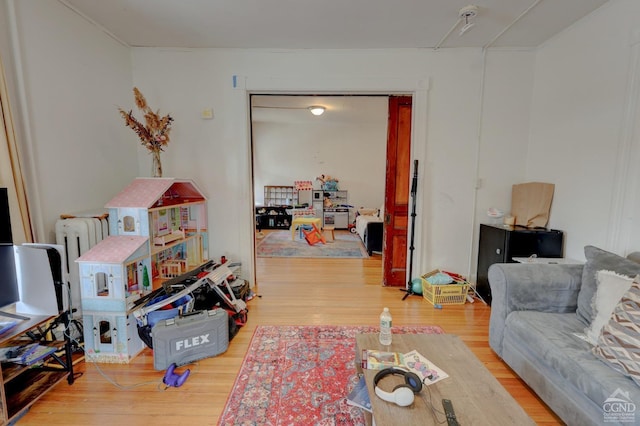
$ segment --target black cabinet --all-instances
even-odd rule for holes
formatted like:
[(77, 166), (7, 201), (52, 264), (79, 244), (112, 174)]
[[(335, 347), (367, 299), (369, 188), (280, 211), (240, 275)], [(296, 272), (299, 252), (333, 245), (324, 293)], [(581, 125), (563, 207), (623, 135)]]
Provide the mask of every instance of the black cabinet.
[(272, 206), (268, 207), (255, 207), (256, 221), (256, 226), (257, 230), (266, 229), (289, 229), (291, 225), (292, 217), (293, 216), (286, 211), (293, 208), (293, 206)]
[(538, 257), (559, 258), (563, 257), (563, 231), (540, 228), (529, 228), (517, 226), (494, 225), (480, 224), (478, 259), (476, 291), (487, 303), (491, 304), (491, 293), (488, 278), (488, 268), (495, 263), (512, 263), (514, 257), (528, 257), (534, 254)]

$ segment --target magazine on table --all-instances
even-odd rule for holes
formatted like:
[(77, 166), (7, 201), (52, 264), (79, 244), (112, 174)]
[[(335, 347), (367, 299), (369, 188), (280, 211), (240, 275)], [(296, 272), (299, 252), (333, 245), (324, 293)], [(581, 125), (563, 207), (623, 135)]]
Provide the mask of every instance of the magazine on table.
[(388, 367), (404, 365), (402, 353), (394, 352), (389, 352), (367, 349), (362, 350), (361, 364), (362, 369), (381, 370)]
[(347, 404), (361, 408), (370, 412), (372, 412), (372, 408), (370, 399), (367, 387), (365, 381), (364, 376), (361, 376), (357, 384), (347, 397)]
[(413, 350), (403, 355), (405, 367), (409, 369), (413, 373), (417, 374), (425, 385), (430, 385), (448, 377), (448, 374), (426, 358), (416, 350)]

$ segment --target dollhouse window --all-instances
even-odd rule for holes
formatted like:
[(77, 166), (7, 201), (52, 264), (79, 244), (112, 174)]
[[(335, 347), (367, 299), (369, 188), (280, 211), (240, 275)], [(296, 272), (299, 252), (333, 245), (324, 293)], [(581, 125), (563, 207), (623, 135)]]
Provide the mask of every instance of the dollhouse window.
[(108, 344), (112, 343), (112, 338), (111, 331), (110, 322), (106, 320), (101, 320), (99, 324), (100, 336), (100, 343), (103, 344)]
[(96, 296), (109, 296), (109, 286), (108, 277), (106, 273), (102, 272), (97, 272), (95, 275), (95, 280)]
[[(138, 265), (135, 261), (126, 266), (127, 276), (127, 281), (124, 286), (125, 294), (128, 296), (133, 292), (139, 291), (138, 278)], [(142, 267), (142, 263), (140, 261), (140, 267)]]
[(123, 221), (123, 232), (135, 232), (135, 220), (133, 216), (124, 216)]

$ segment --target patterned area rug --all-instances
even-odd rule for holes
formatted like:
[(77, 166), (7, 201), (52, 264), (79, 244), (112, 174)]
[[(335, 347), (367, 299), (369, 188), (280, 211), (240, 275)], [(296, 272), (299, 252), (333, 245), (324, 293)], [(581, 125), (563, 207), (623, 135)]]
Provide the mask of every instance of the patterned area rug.
[(269, 232), (263, 239), (258, 241), (257, 248), (257, 257), (296, 257), (311, 258), (315, 257), (328, 258), (364, 258), (369, 257), (361, 240), (358, 235), (344, 232), (335, 232), (335, 241), (330, 242), (330, 236), (326, 244), (320, 243), (310, 245), (303, 239), (299, 239), (299, 232), (296, 232), (294, 241), (291, 240), (291, 232), (288, 230)]
[[(355, 334), (378, 332), (378, 327), (364, 326), (258, 326), (255, 332), (231, 393), (219, 421), (218, 425), (266, 425), (273, 426), (296, 425), (306, 426), (353, 425), (364, 425), (365, 421), (363, 410), (346, 404), (346, 396), (353, 388), (358, 380), (354, 363), (355, 351)], [(442, 334), (443, 330), (437, 326), (405, 326), (392, 328), (395, 334)]]

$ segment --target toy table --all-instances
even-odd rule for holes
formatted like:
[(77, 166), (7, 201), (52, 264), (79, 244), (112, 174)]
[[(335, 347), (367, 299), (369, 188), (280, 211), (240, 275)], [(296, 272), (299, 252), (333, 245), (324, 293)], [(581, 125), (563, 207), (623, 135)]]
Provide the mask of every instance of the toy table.
[(293, 218), (291, 226), (291, 237), (292, 241), (294, 240), (296, 227), (302, 225), (310, 225), (315, 224), (317, 228), (321, 228), (322, 224), (322, 220), (320, 218), (304, 217), (296, 217), (298, 218)]

